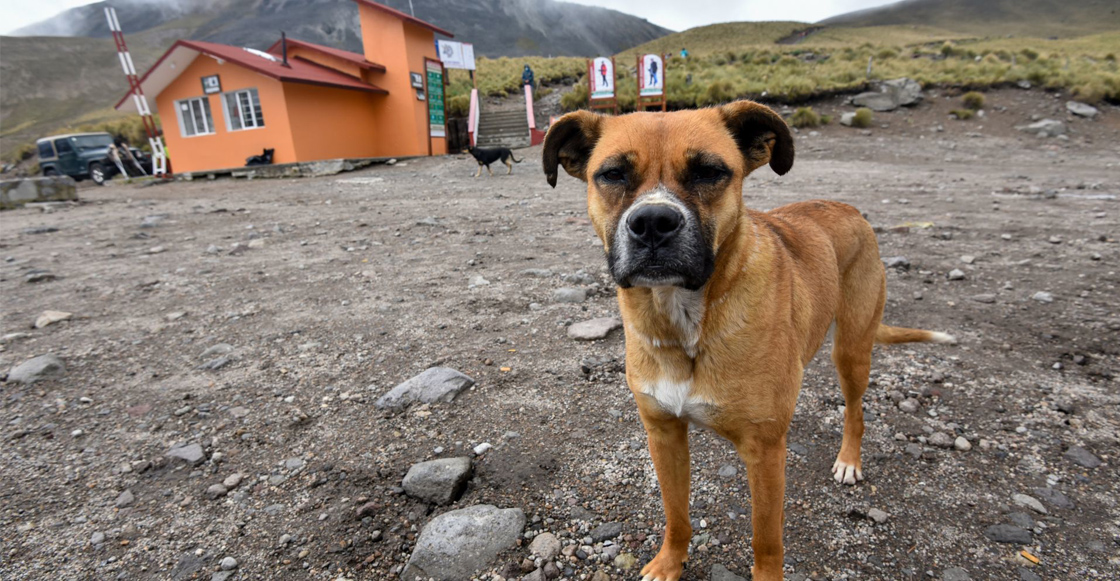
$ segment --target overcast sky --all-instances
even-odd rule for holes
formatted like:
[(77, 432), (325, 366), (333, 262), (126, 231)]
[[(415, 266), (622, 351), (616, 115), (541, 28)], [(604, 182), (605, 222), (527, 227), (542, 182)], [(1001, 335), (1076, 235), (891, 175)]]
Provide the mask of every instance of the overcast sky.
[[(797, 2), (765, 0), (572, 0), (578, 3), (611, 8), (641, 17), (661, 26), (678, 31), (715, 22), (777, 20), (791, 20), (813, 22), (846, 12), (890, 3), (895, 0), (801, 0)], [(90, 0), (0, 0), (0, 35), (48, 18), (68, 8), (90, 3)]]

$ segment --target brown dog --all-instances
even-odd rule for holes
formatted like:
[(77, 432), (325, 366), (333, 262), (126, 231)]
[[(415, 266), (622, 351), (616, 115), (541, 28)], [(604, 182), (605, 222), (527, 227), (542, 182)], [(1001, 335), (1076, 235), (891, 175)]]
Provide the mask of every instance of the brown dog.
[(550, 128), (543, 148), (543, 166), (549, 183), (555, 187), (558, 166), (588, 183), (588, 207), (592, 224), (604, 244), (625, 325), (627, 381), (638, 406), (659, 480), (667, 523), (661, 550), (642, 570), (643, 580), (675, 581), (680, 579), (692, 532), (688, 515), (690, 482), (687, 428), (690, 422), (706, 426), (733, 443), (747, 468), (752, 501), (754, 580), (782, 580), (783, 553), (782, 536), (787, 432), (801, 385), (803, 369), (819, 349), (832, 323), (836, 325), (833, 354), (846, 404), (843, 442), (832, 470), (836, 481), (851, 485), (862, 479), (860, 448), (864, 426), (860, 399), (867, 388), (873, 344), (917, 341), (954, 342), (948, 334), (880, 325), (886, 295), (885, 276), (873, 230), (854, 207), (832, 201), (792, 203), (763, 214), (743, 207), (742, 184), (747, 174), (768, 163), (779, 175), (790, 171), (794, 157), (793, 139), (785, 122), (769, 108), (746, 100), (716, 108), (668, 113), (640, 113), (608, 118), (582, 111), (565, 115)]

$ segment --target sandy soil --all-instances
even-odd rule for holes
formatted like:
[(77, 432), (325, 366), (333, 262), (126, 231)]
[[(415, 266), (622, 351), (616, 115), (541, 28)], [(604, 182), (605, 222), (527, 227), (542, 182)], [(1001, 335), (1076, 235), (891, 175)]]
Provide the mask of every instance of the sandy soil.
[[(618, 313), (600, 246), (586, 220), (582, 183), (564, 176), (555, 191), (545, 184), (536, 147), (511, 176), (471, 179), (476, 165), (466, 156), (414, 160), (331, 177), (298, 180), (200, 181), (145, 187), (82, 188), (83, 202), (48, 213), (29, 208), (0, 214), (0, 332), (6, 333), (0, 371), (47, 352), (65, 360), (65, 374), (33, 385), (0, 383), (0, 578), (127, 579), (210, 578), (224, 556), (238, 560), (236, 579), (390, 579), (407, 559), (423, 525), (448, 509), (482, 503), (522, 508), (532, 522), (526, 532), (551, 531), (570, 544), (604, 521), (622, 523), (621, 549), (644, 563), (656, 550), (662, 516), (644, 436), (622, 374), (622, 334), (586, 344), (567, 338), (567, 324)], [(869, 131), (833, 126), (799, 133), (797, 163), (785, 178), (761, 169), (743, 188), (747, 204), (764, 209), (803, 199), (830, 198), (857, 205), (880, 231), (881, 254), (907, 258), (910, 270), (889, 269), (886, 322), (952, 332), (960, 345), (877, 348), (868, 395), (863, 484), (841, 488), (828, 473), (840, 441), (842, 402), (826, 348), (809, 366), (790, 435), (786, 539), (788, 579), (950, 579), (960, 567), (974, 579), (1116, 579), (1120, 572), (1120, 378), (1120, 245), (1120, 111), (1110, 108), (1096, 121), (1069, 118), (1069, 139), (1040, 139), (1013, 130), (1034, 114), (1066, 119), (1063, 100), (1035, 91), (990, 92), (987, 117), (966, 122), (948, 120), (949, 98), (878, 117)], [(685, 580), (706, 579), (716, 563), (747, 577), (751, 560), (746, 477), (729, 444), (698, 430), (692, 436), (694, 547)], [(451, 507), (431, 507), (400, 493), (401, 478), (415, 461), (464, 455), (485, 441), (494, 447), (474, 460), (475, 472), (465, 496)], [(398, 383), (435, 364), (460, 369), (478, 382), (455, 401), (392, 414), (374, 409), (373, 401)], [(636, 579), (635, 571), (574, 557), (561, 563), (564, 578)], [(479, 573), (480, 580), (521, 575), (528, 539)], [(1030, 544), (997, 544), (984, 535), (989, 526), (1016, 522), (1032, 535)], [(163, 457), (176, 444), (200, 444), (207, 458), (195, 468)], [(553, 302), (553, 290), (573, 286), (591, 290), (583, 304)], [(206, 490), (237, 472), (245, 480), (223, 497), (210, 500)], [(1087, 469), (1066, 456), (1070, 446), (1082, 446), (1104, 463)], [(220, 343), (232, 346), (228, 363), (213, 371), (199, 367), (221, 355), (202, 353)], [(71, 320), (29, 329), (45, 309), (71, 312)], [(968, 451), (936, 447), (934, 433), (968, 439)], [(30, 269), (48, 269), (57, 280), (25, 283)], [(1045, 515), (1015, 502), (1019, 493), (1041, 500)], [(525, 269), (549, 269), (552, 276), (524, 276)], [(838, 101), (817, 105), (827, 113), (843, 109)], [(910, 398), (918, 404), (911, 414), (899, 408)]]

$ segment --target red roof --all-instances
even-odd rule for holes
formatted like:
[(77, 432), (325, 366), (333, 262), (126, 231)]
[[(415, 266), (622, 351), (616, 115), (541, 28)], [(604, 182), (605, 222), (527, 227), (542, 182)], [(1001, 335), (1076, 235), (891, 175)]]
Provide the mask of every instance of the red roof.
[[(192, 51), (236, 64), (268, 77), (284, 82), (307, 84), (378, 93), (388, 93), (384, 89), (361, 81), (353, 77), (326, 67), (301, 59), (290, 59), (287, 67), (278, 58), (274, 60), (264, 53), (227, 45), (200, 41), (179, 40), (148, 70), (139, 81), (144, 92), (154, 97), (170, 83), (166, 74), (157, 75), (164, 80), (162, 86), (152, 87), (146, 86), (146, 82), (175, 51)], [(131, 89), (114, 107), (119, 108), (132, 94)]]
[(355, 0), (358, 4), (368, 6), (382, 11), (399, 18), (407, 22), (446, 36), (453, 39), (453, 34), (448, 31), (382, 4), (369, 0)]
[[(288, 45), (294, 47), (300, 47), (325, 54), (354, 64), (363, 69), (380, 72), (385, 72), (387, 68), (383, 65), (368, 61), (363, 55), (343, 50), (294, 39), (288, 37), (287, 41)], [(266, 51), (275, 55), (282, 55), (282, 50), (281, 45), (282, 41), (279, 40), (274, 44)]]

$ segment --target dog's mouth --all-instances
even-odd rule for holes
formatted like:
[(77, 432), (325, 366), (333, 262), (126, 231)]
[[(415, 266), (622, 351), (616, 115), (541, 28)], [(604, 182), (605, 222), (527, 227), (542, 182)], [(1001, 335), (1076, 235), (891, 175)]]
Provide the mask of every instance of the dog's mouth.
[(643, 248), (627, 248), (617, 252), (615, 247), (608, 254), (608, 266), (616, 283), (622, 288), (641, 287), (660, 287), (671, 286), (684, 288), (690, 290), (696, 290), (704, 286), (714, 270), (714, 255), (701, 244), (696, 247), (685, 245), (679, 248), (661, 248), (654, 250)]

